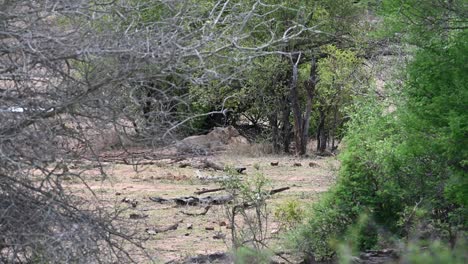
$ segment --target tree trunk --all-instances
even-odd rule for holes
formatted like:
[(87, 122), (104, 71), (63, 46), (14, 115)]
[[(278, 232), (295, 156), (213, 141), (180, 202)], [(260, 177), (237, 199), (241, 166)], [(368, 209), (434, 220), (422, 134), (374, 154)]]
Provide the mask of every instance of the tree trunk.
[(306, 154), (306, 150), (308, 141), (308, 132), (310, 124), (310, 119), (312, 108), (313, 100), (317, 78), (316, 58), (314, 56), (311, 61), (311, 69), (310, 76), (309, 80), (305, 83), (305, 87), (307, 95), (306, 100), (306, 104), (303, 115), (301, 108), (299, 100), (297, 83), (298, 79), (298, 66), (300, 58), (299, 55), (296, 62), (293, 66), (293, 72), (292, 79), (290, 87), (290, 93), (292, 104), (294, 119), (294, 136), (296, 148), (296, 154), (301, 156)]
[(270, 125), (270, 126), (272, 129), (272, 141), (273, 151), (276, 155), (277, 154), (280, 152), (279, 137), (279, 132), (278, 115), (277, 111), (275, 111), (268, 117)]
[(306, 154), (306, 150), (309, 137), (310, 118), (312, 110), (313, 101), (317, 82), (317, 61), (315, 57), (312, 57), (311, 62), (311, 67), (309, 80), (306, 82), (305, 87), (307, 95), (306, 102), (306, 107), (305, 112), (302, 129), (301, 150), (302, 155)]
[(328, 137), (327, 132), (325, 128), (325, 120), (326, 116), (325, 115), (325, 111), (324, 111), (321, 106), (319, 109), (320, 116), (320, 120), (317, 132), (317, 151), (322, 152), (324, 152), (326, 149), (327, 143), (327, 139)]
[(281, 133), (283, 144), (283, 149), (284, 153), (289, 153), (290, 145), (290, 134), (291, 126), (289, 118), (290, 117), (291, 107), (288, 98), (285, 96), (283, 99), (283, 103), (282, 105), (284, 106), (282, 110), (282, 129)]
[(330, 134), (331, 142), (331, 151), (334, 151), (336, 149), (335, 144), (336, 133), (338, 120), (338, 107), (336, 106), (334, 106), (334, 115), (333, 126)]
[(303, 122), (303, 118), (299, 100), (298, 89), (297, 85), (298, 79), (298, 65), (301, 57), (300, 53), (296, 60), (297, 61), (293, 65), (292, 77), (290, 85), (290, 95), (293, 115), (294, 125), (294, 131), (295, 151), (297, 155), (302, 155), (306, 153), (301, 153), (302, 147)]

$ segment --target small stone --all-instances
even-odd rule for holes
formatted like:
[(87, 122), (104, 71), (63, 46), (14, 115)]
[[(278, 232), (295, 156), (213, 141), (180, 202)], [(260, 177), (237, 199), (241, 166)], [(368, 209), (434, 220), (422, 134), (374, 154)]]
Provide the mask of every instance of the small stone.
[(279, 162), (277, 161), (275, 162), (271, 162), (270, 165), (273, 166), (278, 166), (279, 164)]
[(190, 229), (188, 230), (193, 229), (193, 224), (189, 223), (188, 225), (187, 223), (187, 229)]
[(156, 235), (158, 233), (153, 229), (148, 228), (145, 230), (148, 234), (152, 235)]
[(303, 165), (301, 163), (297, 163), (297, 162), (292, 165), (296, 167), (300, 167)]
[(115, 195), (118, 196), (122, 195), (122, 193), (118, 192), (116, 192)]
[(318, 164), (314, 162), (310, 162), (309, 165), (309, 167), (318, 167), (319, 165)]
[(139, 219), (146, 218), (149, 216), (145, 214), (139, 214), (133, 213), (129, 215), (129, 218), (132, 219)]
[(218, 233), (216, 234), (211, 238), (216, 239), (223, 239), (227, 236), (226, 235), (221, 233)]
[(189, 236), (191, 234), (189, 233), (185, 233), (184, 236)]
[(216, 228), (209, 226), (211, 227), (205, 227), (205, 230), (213, 230)]
[(273, 229), (271, 232), (271, 234), (278, 234), (279, 232), (279, 230), (277, 229)]
[(222, 221), (218, 224), (221, 226), (226, 226), (227, 225), (225, 221)]
[(247, 169), (244, 167), (237, 167), (235, 168), (236, 172), (239, 172), (237, 173), (241, 174)]

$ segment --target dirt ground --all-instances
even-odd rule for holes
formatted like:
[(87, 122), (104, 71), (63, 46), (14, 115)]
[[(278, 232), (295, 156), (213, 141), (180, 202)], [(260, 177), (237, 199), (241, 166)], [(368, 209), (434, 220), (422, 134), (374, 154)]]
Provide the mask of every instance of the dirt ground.
[[(145, 243), (145, 247), (156, 263), (178, 262), (189, 257), (201, 254), (209, 254), (217, 252), (226, 252), (230, 246), (230, 231), (227, 227), (226, 208), (222, 205), (212, 206), (206, 215), (192, 216), (182, 213), (201, 213), (205, 207), (189, 206), (177, 206), (173, 203), (166, 203), (162, 204), (151, 201), (148, 197), (158, 197), (171, 198), (194, 195), (194, 191), (219, 187), (219, 183), (197, 179), (197, 175), (223, 175), (223, 171), (215, 171), (210, 169), (198, 170), (190, 166), (180, 167), (181, 162), (173, 162), (161, 160), (144, 165), (134, 166), (125, 164), (105, 163), (103, 167), (109, 178), (103, 181), (99, 178), (90, 181), (89, 185), (99, 199), (113, 206), (128, 208), (126, 212), (129, 226), (138, 226), (140, 231), (144, 233), (146, 229), (163, 228), (178, 223), (177, 229), (155, 234), (147, 234), (149, 239)], [(336, 171), (338, 167), (338, 161), (333, 157), (322, 157), (296, 158), (289, 156), (273, 156), (261, 155), (257, 157), (241, 156), (231, 152), (189, 159), (190, 163), (197, 159), (208, 159), (212, 161), (234, 167), (239, 166), (246, 167), (245, 177), (252, 177), (259, 172), (267, 177), (271, 184), (271, 188), (290, 187), (289, 190), (274, 195), (268, 200), (269, 208), (272, 213), (278, 205), (288, 200), (299, 200), (303, 205), (307, 205), (316, 200), (319, 195), (327, 190), (335, 180)], [(282, 232), (278, 230), (278, 221), (274, 218), (274, 214), (270, 214), (271, 222), (269, 228), (274, 236), (280, 237)], [(70, 182), (69, 187), (76, 193), (86, 193), (81, 184)], [(131, 219), (130, 214), (138, 214), (146, 217), (140, 219)], [(90, 180), (94, 177), (93, 173), (87, 173)], [(278, 166), (272, 166), (270, 162), (278, 162)], [(211, 193), (199, 196), (214, 195), (218, 193)], [(298, 162), (303, 166), (294, 166)]]

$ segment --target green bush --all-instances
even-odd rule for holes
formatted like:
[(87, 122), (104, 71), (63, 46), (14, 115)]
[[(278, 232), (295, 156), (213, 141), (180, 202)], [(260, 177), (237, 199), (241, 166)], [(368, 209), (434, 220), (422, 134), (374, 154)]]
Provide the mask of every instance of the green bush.
[(266, 250), (258, 250), (248, 247), (243, 246), (236, 249), (234, 256), (234, 263), (237, 264), (266, 264), (271, 263), (271, 256), (272, 256), (271, 252), (270, 252)]
[[(431, 49), (419, 51), (408, 69), (409, 76), (405, 91), (394, 101), (398, 102), (396, 111), (389, 113), (385, 111), (386, 107), (380, 102), (371, 100), (363, 103), (352, 117), (345, 140), (346, 147), (340, 156), (341, 167), (336, 185), (320, 202), (311, 208), (311, 217), (298, 230), (293, 237), (294, 247), (309, 257), (320, 259), (333, 257), (337, 249), (335, 241), (352, 241), (352, 245), (358, 250), (373, 248), (378, 240), (378, 229), (402, 238), (412, 234), (416, 228), (431, 232), (430, 236), (445, 241), (453, 241), (465, 235), (467, 214), (468, 187), (467, 182), (468, 131), (467, 127), (468, 117), (466, 110), (468, 103), (468, 92), (466, 88), (468, 69), (462, 55), (468, 53), (467, 47), (468, 40), (465, 34), (450, 46), (435, 46)], [(365, 214), (367, 222), (360, 221)]]
[(278, 206), (275, 211), (275, 216), (278, 221), (285, 227), (288, 229), (290, 229), (300, 224), (304, 216), (304, 212), (303, 209), (300, 204), (297, 200), (288, 200)]
[(401, 262), (405, 263), (422, 264), (437, 264), (441, 263), (460, 264), (468, 263), (468, 254), (466, 251), (466, 245), (465, 241), (458, 241), (458, 243), (452, 247), (443, 242), (437, 240), (429, 243), (424, 241), (414, 242), (409, 243), (403, 250), (401, 258)]

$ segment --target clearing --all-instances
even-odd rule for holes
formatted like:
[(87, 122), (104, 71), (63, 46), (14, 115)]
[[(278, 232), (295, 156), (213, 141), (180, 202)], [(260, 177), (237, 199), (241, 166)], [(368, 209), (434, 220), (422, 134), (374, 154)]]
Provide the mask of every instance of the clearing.
[[(88, 182), (98, 199), (114, 207), (127, 208), (128, 226), (137, 228), (138, 232), (149, 237), (144, 246), (157, 263), (179, 262), (188, 257), (219, 252), (226, 252), (231, 244), (229, 224), (226, 216), (225, 205), (213, 205), (205, 215), (189, 215), (185, 213), (203, 213), (205, 206), (178, 206), (173, 203), (159, 203), (149, 200), (150, 197), (174, 198), (184, 196), (197, 196), (193, 193), (200, 190), (220, 187), (218, 182), (199, 179), (200, 175), (223, 175), (223, 171), (195, 168), (189, 165), (206, 160), (233, 167), (240, 166), (245, 167), (244, 177), (251, 177), (260, 172), (270, 180), (271, 188), (290, 187), (287, 191), (275, 194), (268, 200), (269, 210), (274, 211), (276, 206), (289, 200), (297, 200), (303, 205), (309, 204), (329, 188), (335, 179), (338, 162), (335, 157), (319, 157), (297, 158), (290, 156), (281, 156), (261, 155), (256, 157), (235, 154), (231, 151), (208, 156), (191, 157), (181, 160), (145, 160), (144, 164), (137, 166), (113, 162), (104, 163), (103, 168), (108, 176), (105, 180), (93, 175), (92, 171), (86, 175), (88, 179), (95, 179)], [(279, 237), (282, 231), (272, 212), (269, 216), (269, 231), (273, 237)], [(84, 196), (87, 192), (80, 183), (71, 181), (67, 185), (77, 194)], [(154, 230), (167, 228), (174, 226), (173, 230), (156, 233)], [(219, 194), (215, 192), (200, 195), (201, 197)], [(272, 162), (278, 162), (278, 166), (272, 166)]]

